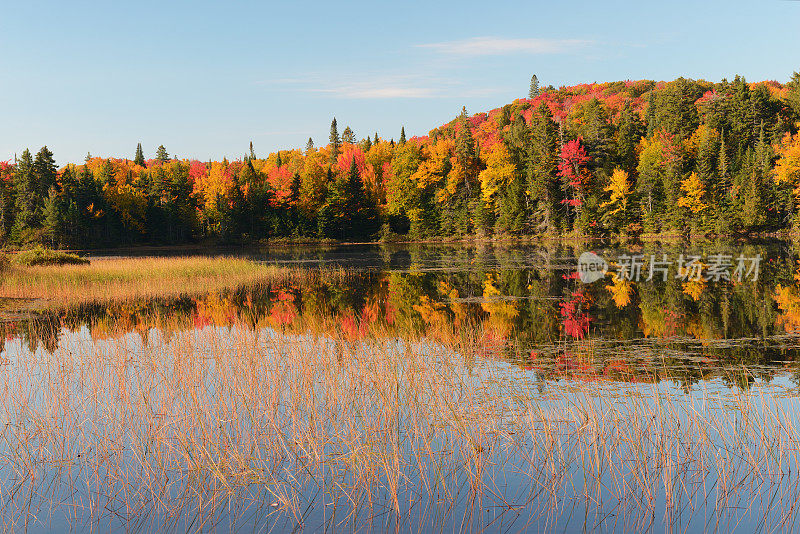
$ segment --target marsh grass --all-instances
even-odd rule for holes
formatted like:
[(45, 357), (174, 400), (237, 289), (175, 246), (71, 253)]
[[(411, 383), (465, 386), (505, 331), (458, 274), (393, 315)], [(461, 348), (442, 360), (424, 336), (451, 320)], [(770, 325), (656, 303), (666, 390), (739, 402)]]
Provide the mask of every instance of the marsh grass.
[(91, 261), (73, 253), (48, 249), (39, 246), (31, 249), (21, 251), (15, 254), (13, 258), (14, 263), (25, 267), (42, 266), (77, 265), (88, 265)]
[(196, 530), (237, 526), (255, 530), (310, 528), (394, 530), (552, 530), (562, 525), (635, 531), (690, 523), (726, 532), (736, 527), (790, 530), (797, 518), (798, 468), (797, 414), (769, 391), (735, 392), (700, 389), (688, 397), (661, 384), (626, 386), (610, 382), (564, 381), (537, 389), (529, 375), (501, 363), (477, 362), (440, 343), (402, 341), (379, 335), (356, 341), (337, 336), (291, 335), (236, 324), (162, 336), (155, 330), (144, 340), (135, 334), (91, 344), (66, 336), (52, 354), (7, 346), (0, 376), (0, 515), (5, 528), (35, 527), (44, 530), (65, 522), (78, 529)]
[(286, 275), (287, 270), (239, 258), (187, 256), (161, 258), (157, 257), (106, 259), (93, 260), (91, 264), (71, 265), (24, 266), (13, 264), (0, 279), (0, 296), (15, 298), (47, 298), (51, 304), (61, 305), (94, 301), (127, 300), (206, 293)]

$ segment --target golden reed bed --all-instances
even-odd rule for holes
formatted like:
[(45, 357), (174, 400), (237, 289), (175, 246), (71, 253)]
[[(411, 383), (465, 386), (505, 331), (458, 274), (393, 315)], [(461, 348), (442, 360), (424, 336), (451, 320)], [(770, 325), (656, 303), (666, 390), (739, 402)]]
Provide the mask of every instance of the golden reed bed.
[(175, 333), (166, 339), (153, 330), (145, 343), (137, 334), (91, 344), (79, 333), (65, 335), (54, 354), (28, 352), (21, 344), (7, 343), (0, 375), (0, 516), (5, 527), (46, 529), (65, 522), (75, 528), (119, 526), (141, 530), (187, 530), (245, 524), (253, 528), (271, 525), (320, 527), (333, 520), (338, 528), (425, 530), (456, 525), (465, 530), (504, 528), (550, 530), (565, 524), (632, 530), (697, 522), (723, 531), (750, 523), (786, 529), (795, 523), (799, 493), (797, 415), (777, 395), (702, 391), (693, 397), (671, 393), (665, 386), (566, 382), (536, 386), (532, 377), (499, 363), (474, 364), (444, 346), (379, 338), (354, 343), (330, 337), (291, 336), (236, 325)]

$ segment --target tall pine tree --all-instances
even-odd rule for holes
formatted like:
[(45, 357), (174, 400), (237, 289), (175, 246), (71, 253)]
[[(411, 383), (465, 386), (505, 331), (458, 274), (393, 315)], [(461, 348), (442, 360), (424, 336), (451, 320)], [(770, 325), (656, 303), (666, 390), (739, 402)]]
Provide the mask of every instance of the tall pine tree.
[(531, 78), (530, 83), (528, 97), (530, 99), (536, 98), (540, 94), (538, 77), (534, 74)]
[(142, 147), (141, 143), (138, 143), (133, 161), (134, 164), (144, 167), (145, 165), (145, 161)]
[(155, 159), (162, 163), (162, 164), (168, 162), (170, 158), (163, 144), (158, 146), (156, 154)]
[(331, 124), (329, 137), (330, 151), (330, 155), (329, 162), (330, 166), (335, 165), (339, 155), (341, 146), (341, 140), (339, 136), (336, 117), (334, 117)]

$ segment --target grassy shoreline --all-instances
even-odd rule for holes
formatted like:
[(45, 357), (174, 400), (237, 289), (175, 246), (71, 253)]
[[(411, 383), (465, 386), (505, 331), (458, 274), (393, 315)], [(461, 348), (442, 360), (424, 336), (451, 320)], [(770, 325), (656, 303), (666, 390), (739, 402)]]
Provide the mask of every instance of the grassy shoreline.
[(0, 280), (0, 297), (24, 299), (46, 299), (51, 303), (60, 304), (93, 301), (108, 301), (209, 292), (233, 286), (286, 276), (290, 270), (234, 257), (219, 257), (182, 256), (168, 258), (150, 257), (101, 259), (95, 259), (90, 264), (54, 266), (30, 266), (12, 265)]

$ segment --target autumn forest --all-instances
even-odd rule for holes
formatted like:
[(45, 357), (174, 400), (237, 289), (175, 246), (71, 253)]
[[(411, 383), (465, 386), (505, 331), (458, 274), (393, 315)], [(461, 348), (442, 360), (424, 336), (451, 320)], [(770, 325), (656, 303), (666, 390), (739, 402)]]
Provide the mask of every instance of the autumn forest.
[(540, 88), (534, 75), (528, 95), (500, 108), (470, 115), (465, 108), (456, 118), (423, 136), (409, 137), (401, 129), (396, 140), (369, 134), (362, 137), (333, 120), (327, 145), (317, 146), (311, 138), (305, 147), (258, 155), (252, 144), (240, 159), (207, 162), (171, 157), (162, 145), (153, 159), (146, 159), (140, 144), (130, 159), (87, 156), (84, 162), (57, 167), (53, 153), (45, 146), (33, 155), (27, 148), (12, 162), (0, 163), (0, 240), (8, 245), (42, 244), (53, 247), (85, 247), (139, 244), (174, 244), (209, 240), (220, 243), (253, 241), (269, 238), (325, 238), (349, 241), (451, 237), (579, 236), (587, 237), (706, 234), (722, 236), (763, 234), (798, 229), (800, 221), (796, 214), (800, 193), (800, 72), (786, 84), (770, 81), (751, 83), (740, 77), (715, 83), (681, 78), (670, 82), (632, 81)]

